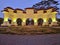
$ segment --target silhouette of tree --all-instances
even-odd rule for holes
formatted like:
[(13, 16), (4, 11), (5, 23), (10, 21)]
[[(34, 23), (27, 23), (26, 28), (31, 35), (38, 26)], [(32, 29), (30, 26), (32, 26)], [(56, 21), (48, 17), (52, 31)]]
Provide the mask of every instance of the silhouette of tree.
[(3, 22), (3, 18), (0, 18), (0, 27)]
[(53, 7), (57, 9), (60, 9), (56, 6), (59, 5), (58, 1), (52, 0), (41, 0), (43, 1), (39, 2), (32, 6), (34, 8), (38, 10), (39, 9), (43, 7), (45, 8), (49, 7)]

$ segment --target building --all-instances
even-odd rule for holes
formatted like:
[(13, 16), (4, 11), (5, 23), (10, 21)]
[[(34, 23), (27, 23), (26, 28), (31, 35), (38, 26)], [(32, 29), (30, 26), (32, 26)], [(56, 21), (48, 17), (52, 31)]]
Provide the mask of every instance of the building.
[[(20, 25), (24, 26), (25, 25), (37, 25), (46, 26), (47, 25), (51, 26), (55, 25), (53, 26), (58, 25), (56, 20), (56, 16), (57, 12), (55, 8), (51, 7), (50, 7), (46, 9), (41, 8), (40, 10), (35, 11), (34, 8), (25, 8), (25, 10), (19, 9), (18, 8), (14, 9), (10, 7), (6, 7), (6, 9), (5, 7), (3, 11), (2, 11), (4, 15), (4, 20), (3, 24), (0, 25), (5, 26), (9, 26), (13, 25), (17, 26), (19, 24), (17, 24), (17, 20), (20, 19), (20, 21), (18, 21), (20, 24)], [(12, 20), (11, 24), (9, 24), (8, 19), (11, 19)], [(49, 22), (50, 19), (50, 24)], [(29, 21), (28, 22), (28, 20), (29, 20)], [(30, 22), (30, 23), (29, 24), (29, 22)]]

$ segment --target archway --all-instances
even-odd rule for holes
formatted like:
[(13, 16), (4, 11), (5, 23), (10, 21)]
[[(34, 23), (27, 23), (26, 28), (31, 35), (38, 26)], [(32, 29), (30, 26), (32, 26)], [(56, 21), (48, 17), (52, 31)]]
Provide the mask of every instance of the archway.
[(52, 20), (50, 17), (48, 20), (48, 24), (51, 24)]
[(30, 18), (29, 17), (26, 21), (26, 25), (34, 25), (34, 20)]
[(22, 21), (19, 17), (16, 21), (18, 26), (22, 25)]
[(38, 26), (42, 26), (43, 22), (43, 19), (41, 18), (39, 18), (37, 22), (38, 22)]
[(8, 20), (10, 25), (12, 22), (12, 20), (9, 18)]

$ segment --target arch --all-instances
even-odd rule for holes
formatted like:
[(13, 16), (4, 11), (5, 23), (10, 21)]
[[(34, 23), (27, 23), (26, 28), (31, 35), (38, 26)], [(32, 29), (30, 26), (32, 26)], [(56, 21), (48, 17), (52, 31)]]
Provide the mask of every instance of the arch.
[(43, 19), (41, 18), (40, 17), (37, 21), (38, 25), (41, 26), (42, 26), (43, 22)]
[(17, 19), (16, 21), (18, 26), (22, 25), (22, 19), (18, 18)]
[(8, 21), (10, 25), (12, 22), (12, 21), (9, 17)]
[(48, 20), (48, 24), (51, 24), (52, 20), (50, 17)]
[(28, 18), (26, 21), (26, 25), (34, 25), (34, 20), (32, 18)]

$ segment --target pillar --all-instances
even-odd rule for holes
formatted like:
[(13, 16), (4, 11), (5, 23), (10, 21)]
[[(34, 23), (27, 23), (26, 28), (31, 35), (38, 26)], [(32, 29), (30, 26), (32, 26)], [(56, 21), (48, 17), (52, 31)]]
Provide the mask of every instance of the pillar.
[(51, 23), (50, 26), (58, 26), (56, 19), (57, 18), (53, 18)]
[(3, 26), (10, 26), (9, 22), (8, 21), (9, 15), (8, 17), (8, 12), (4, 11), (4, 19), (3, 24), (0, 25)]
[(24, 17), (22, 20), (22, 26), (25, 26), (26, 24), (26, 19)]
[(50, 26), (58, 26), (56, 19), (56, 16), (57, 12), (52, 12), (52, 17), (51, 15), (52, 21), (52, 22)]
[(13, 26), (17, 26), (16, 18), (13, 18), (12, 21), (11, 25)]
[(47, 19), (43, 19), (43, 26), (48, 26), (48, 22)]
[(1, 26), (10, 26), (10, 25), (8, 21), (4, 21), (2, 25), (1, 23)]
[(37, 26), (38, 24), (37, 19), (34, 19), (34, 25)]

